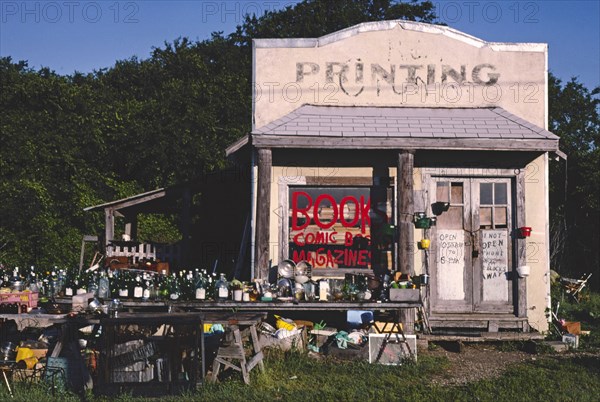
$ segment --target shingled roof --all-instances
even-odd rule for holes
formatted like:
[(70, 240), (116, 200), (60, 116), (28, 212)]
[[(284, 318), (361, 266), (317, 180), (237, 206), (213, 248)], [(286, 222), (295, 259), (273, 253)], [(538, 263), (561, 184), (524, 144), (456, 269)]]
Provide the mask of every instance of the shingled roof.
[(337, 107), (304, 105), (287, 115), (267, 125), (255, 130), (252, 134), (257, 135), (336, 137), (385, 137), (408, 138), (458, 138), (507, 139), (543, 139), (558, 140), (557, 136), (498, 107), (490, 108), (422, 108), (400, 107)]
[(499, 107), (477, 108), (433, 108), (393, 107), (333, 106), (303, 105), (294, 111), (262, 127), (256, 129), (249, 135), (230, 145), (226, 151), (227, 156), (233, 155), (248, 144), (258, 148), (367, 149), (419, 149), (442, 150), (475, 150), (553, 152), (565, 156), (559, 149), (559, 137), (554, 134)]

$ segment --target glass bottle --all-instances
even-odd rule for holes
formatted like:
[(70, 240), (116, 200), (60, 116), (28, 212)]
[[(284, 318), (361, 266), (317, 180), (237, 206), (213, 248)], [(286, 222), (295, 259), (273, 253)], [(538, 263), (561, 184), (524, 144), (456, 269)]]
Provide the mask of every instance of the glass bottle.
[(57, 282), (58, 291), (57, 293), (59, 297), (63, 297), (64, 295), (64, 289), (67, 276), (67, 274), (66, 270), (62, 269), (61, 268), (58, 272), (58, 284)]
[(195, 288), (195, 299), (198, 300), (204, 301), (206, 298), (206, 289), (202, 275), (199, 275), (196, 281)]
[(174, 272), (173, 274), (169, 288), (169, 298), (172, 300), (178, 300), (181, 296), (181, 288), (177, 276)]
[(142, 298), (142, 300), (147, 301), (151, 298), (152, 290), (152, 283), (149, 279), (145, 279), (144, 284)]
[(101, 272), (100, 275), (98, 282), (98, 298), (105, 300), (110, 298), (110, 284), (105, 272)]
[(215, 286), (215, 301), (226, 301), (229, 297), (229, 284), (226, 278), (224, 273), (221, 273), (220, 276), (219, 280), (216, 281)]
[(157, 285), (159, 290), (158, 294), (159, 298), (164, 300), (169, 298), (170, 292), (170, 287), (171, 277), (167, 275), (165, 270), (163, 270), (161, 275), (157, 278), (158, 283)]
[(90, 275), (88, 279), (87, 290), (88, 293), (92, 293), (96, 297), (98, 296), (98, 292), (99, 284), (97, 278), (96, 280), (96, 275), (95, 273)]
[(133, 289), (133, 298), (136, 299), (141, 299), (143, 296), (144, 289), (142, 279), (138, 274), (135, 279), (135, 281)]
[(78, 276), (75, 280), (75, 285), (76, 293), (77, 295), (84, 294), (87, 292), (87, 287), (86, 287), (82, 278)]
[(121, 271), (119, 275), (118, 286), (119, 291), (118, 291), (120, 299), (121, 298), (128, 298), (129, 296), (129, 279), (127, 275), (122, 271)]
[(118, 277), (113, 270), (108, 269), (107, 278), (109, 283), (110, 295), (112, 299), (116, 299), (118, 296), (119, 290), (118, 281)]
[(38, 279), (37, 279), (35, 271), (33, 271), (33, 267), (32, 266), (32, 271), (30, 272), (29, 289), (32, 292), (39, 292), (39, 290)]

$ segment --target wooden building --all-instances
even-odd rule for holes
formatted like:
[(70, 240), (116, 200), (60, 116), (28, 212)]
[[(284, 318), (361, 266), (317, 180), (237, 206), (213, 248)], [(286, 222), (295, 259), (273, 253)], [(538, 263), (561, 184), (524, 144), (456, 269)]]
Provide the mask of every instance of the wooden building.
[[(251, 187), (252, 276), (266, 277), (270, 266), (284, 259), (307, 260), (313, 264), (313, 276), (342, 276), (346, 273), (399, 271), (413, 275), (424, 273), (430, 274), (430, 320), (433, 328), (474, 327), (496, 330), (547, 331), (548, 323), (544, 311), (549, 304), (548, 159), (560, 154), (558, 137), (547, 131), (547, 44), (522, 43), (489, 43), (447, 27), (404, 21), (385, 21), (361, 24), (320, 38), (255, 39), (253, 49), (253, 132), (227, 148), (228, 157), (249, 163)], [(422, 239), (430, 239), (429, 249), (421, 249), (417, 243)]]

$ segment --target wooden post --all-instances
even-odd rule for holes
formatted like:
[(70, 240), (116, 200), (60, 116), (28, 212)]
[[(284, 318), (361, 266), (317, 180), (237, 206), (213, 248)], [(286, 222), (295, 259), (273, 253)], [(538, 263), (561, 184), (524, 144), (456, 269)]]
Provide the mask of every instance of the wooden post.
[[(389, 172), (389, 168), (387, 164), (374, 163), (373, 168), (373, 181), (370, 193), (370, 200), (372, 208), (377, 208), (376, 206), (381, 204), (385, 205), (387, 201), (387, 191), (390, 183)], [(373, 273), (377, 276), (383, 275), (394, 269), (394, 261), (391, 260), (391, 255), (386, 251), (381, 251), (379, 242), (384, 240), (383, 235), (380, 241), (372, 241), (371, 249)], [(381, 233), (384, 223), (379, 220), (371, 221), (371, 233)], [(391, 221), (384, 224), (392, 223)]]
[(104, 238), (105, 243), (104, 246), (106, 247), (114, 238), (114, 216), (113, 209), (111, 208), (105, 208), (105, 240)]
[(401, 151), (398, 158), (398, 164), (397, 173), (398, 177), (397, 196), (398, 203), (397, 207), (398, 217), (399, 243), (398, 257), (400, 273), (414, 275), (414, 251), (415, 247), (414, 240), (414, 231), (413, 220), (414, 210), (413, 185), (414, 151)]
[[(521, 169), (520, 173), (516, 177), (516, 194), (515, 198), (516, 206), (516, 220), (515, 218), (516, 228), (525, 226), (525, 170)], [(513, 273), (513, 287), (516, 287), (516, 292), (513, 291), (513, 296), (516, 296), (517, 300), (516, 307), (516, 315), (519, 317), (527, 317), (527, 295), (526, 278), (519, 278), (515, 271)], [(519, 266), (527, 264), (526, 249), (526, 239), (516, 239), (516, 264), (514, 264), (515, 269)]]
[[(414, 150), (402, 150), (398, 155), (397, 178), (397, 197), (398, 229), (399, 233), (398, 242), (398, 258), (399, 267), (400, 273), (414, 275), (414, 248), (415, 250), (413, 221), (414, 209), (413, 188)], [(400, 309), (400, 320), (404, 325), (404, 329), (406, 333), (414, 333), (414, 322), (415, 308)]]
[(269, 268), (269, 257), (270, 239), (269, 235), (270, 227), (270, 210), (272, 159), (272, 154), (271, 149), (265, 148), (257, 149), (257, 162), (258, 166), (257, 183), (256, 222), (255, 255), (255, 263), (254, 272), (257, 273), (258, 278), (268, 278)]
[(124, 232), (127, 236), (128, 235), (130, 240), (136, 240), (137, 238), (137, 214), (134, 213), (132, 214), (125, 215), (125, 228)]

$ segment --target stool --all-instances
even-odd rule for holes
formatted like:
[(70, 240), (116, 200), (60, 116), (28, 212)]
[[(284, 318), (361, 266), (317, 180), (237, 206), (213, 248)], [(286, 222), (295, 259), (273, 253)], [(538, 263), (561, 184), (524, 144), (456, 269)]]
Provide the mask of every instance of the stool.
[(241, 372), (245, 384), (250, 384), (249, 372), (258, 364), (261, 371), (264, 371), (263, 354), (260, 348), (256, 328), (254, 325), (249, 328), (252, 340), (255, 355), (251, 357), (247, 362), (245, 351), (243, 345), (241, 333), (237, 324), (230, 327), (234, 337), (233, 342), (230, 346), (223, 346), (219, 347), (217, 354), (213, 363), (212, 374), (210, 380), (213, 383), (218, 381), (218, 375), (222, 366)]
[[(409, 356), (414, 357), (414, 355), (404, 333), (402, 324), (399, 319), (399, 312), (396, 311), (392, 316), (392, 320), (389, 322), (385, 322), (381, 328), (374, 322), (370, 325), (380, 334), (386, 334), (379, 349), (378, 354), (375, 360), (375, 363), (379, 362), (387, 345), (390, 344), (401, 344), (407, 351)], [(395, 337), (392, 339), (392, 334)]]

